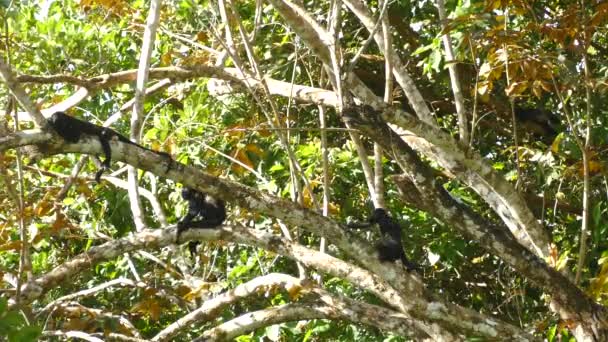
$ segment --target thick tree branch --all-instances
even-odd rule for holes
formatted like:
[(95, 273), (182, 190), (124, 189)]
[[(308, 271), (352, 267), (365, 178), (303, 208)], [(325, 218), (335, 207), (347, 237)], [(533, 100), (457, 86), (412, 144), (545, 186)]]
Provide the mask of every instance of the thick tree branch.
[[(476, 191), (495, 211), (503, 220), (519, 241), (542, 257), (549, 256), (551, 242), (546, 232), (536, 219), (519, 193), (477, 153), (460, 148), (449, 135), (440, 130), (425, 124), (410, 114), (393, 108), (388, 108), (380, 102), (376, 102), (376, 107), (385, 109), (382, 113), (384, 119), (423, 138), (424, 140), (412, 135), (402, 137), (411, 145), (440, 164)], [(201, 66), (193, 69), (173, 68), (165, 68), (151, 69), (149, 77), (166, 78), (177, 80), (198, 77), (216, 77), (242, 85), (259, 86), (259, 82), (252, 78), (239, 79), (237, 70), (232, 68), (223, 68)], [(292, 93), (289, 83), (265, 78), (272, 95), (292, 96), (300, 101), (333, 106), (337, 106), (337, 98), (333, 92), (317, 88), (294, 85)], [(88, 80), (80, 80), (91, 86), (108, 87), (134, 80), (136, 70), (122, 72), (95, 77)], [(75, 79), (64, 76), (24, 76), (18, 77), (24, 81), (48, 83)]]
[[(419, 118), (429, 125), (436, 126), (435, 121), (425, 101), (413, 80), (408, 73), (404, 64), (395, 52), (390, 46), (386, 46), (381, 32), (376, 31), (373, 35), (375, 41), (380, 50), (384, 55), (388, 55), (392, 63), (392, 71), (398, 84), (402, 87), (414, 111)], [(373, 16), (363, 1), (353, 0), (345, 0), (344, 3), (358, 18), (370, 33), (373, 32), (374, 24)]]
[(122, 315), (118, 315), (98, 309), (86, 307), (79, 303), (73, 302), (69, 302), (65, 303), (62, 303), (53, 309), (53, 315), (59, 312), (69, 317), (77, 317), (84, 315), (88, 319), (97, 322), (106, 321), (110, 320), (116, 322), (115, 324), (122, 327), (121, 331), (127, 331), (136, 338), (141, 338), (139, 331), (127, 318)]
[(458, 117), (459, 135), (460, 141), (462, 145), (467, 145), (469, 141), (469, 134), (468, 119), (466, 113), (465, 100), (460, 82), (460, 78), (457, 67), (455, 54), (454, 53), (450, 34), (448, 30), (446, 10), (444, 0), (436, 0), (440, 20), (442, 24), (442, 30), (446, 31), (442, 36), (444, 46), (446, 61), (449, 72), (454, 101)]
[[(134, 104), (132, 109), (130, 133), (129, 138), (136, 143), (140, 142), (141, 131), (144, 114), (144, 103), (146, 91), (146, 84), (148, 80), (148, 74), (150, 66), (150, 60), (154, 46), (156, 31), (159, 24), (161, 4), (161, 0), (151, 0), (145, 27), (140, 57), (135, 90)], [(138, 178), (138, 170), (134, 167), (128, 166), (128, 193), (131, 210), (135, 226), (138, 231), (145, 227), (144, 216), (139, 193)]]
[(15, 132), (0, 137), (0, 152), (10, 149), (25, 146), (31, 145), (42, 144), (49, 142), (53, 138), (53, 134), (49, 132), (35, 129), (36, 130), (27, 130)]
[[(414, 278), (408, 277), (407, 283), (399, 282), (398, 285), (407, 287), (403, 291), (409, 295), (406, 299), (394, 292), (391, 296), (389, 284), (382, 285), (382, 280), (370, 275), (367, 277), (376, 278), (370, 283), (372, 291), (392, 305), (405, 300), (399, 307), (400, 311), (409, 313), (415, 318), (413, 322), (420, 330), (438, 338), (442, 336), (447, 337), (445, 329), (461, 332), (468, 331), (472, 334), (478, 334), (480, 330), (492, 337), (507, 335), (527, 339), (517, 328), (502, 324), (474, 312), (449, 303), (436, 302), (420, 285)], [(175, 229), (144, 231), (138, 234), (91, 248), (88, 252), (74, 258), (27, 285), (22, 292), (23, 301), (31, 301), (50, 289), (95, 263), (122, 255), (123, 253), (145, 248), (154, 248), (173, 243), (175, 238)], [(366, 272), (327, 255), (295, 245), (274, 236), (270, 236), (251, 230), (236, 231), (232, 232), (224, 230), (190, 230), (183, 234), (184, 239), (203, 236), (209, 239), (221, 239), (256, 245), (260, 247), (293, 256), (308, 266), (317, 266), (325, 271), (350, 280), (357, 284), (364, 284), (361, 278), (356, 278), (358, 273), (365, 274)], [(274, 210), (296, 225), (312, 220), (329, 226), (332, 222), (321, 216), (296, 207), (284, 209), (290, 202), (284, 201)], [(374, 265), (384, 276), (388, 274), (393, 282), (401, 277), (391, 270), (397, 265), (381, 264), (374, 258), (363, 257), (359, 260), (365, 264)], [(292, 214), (297, 210), (310, 216), (298, 222), (293, 220), (292, 215), (287, 214), (284, 210)], [(371, 249), (351, 236), (352, 244), (360, 246), (364, 253), (372, 254)], [(283, 200), (260, 194), (256, 194), (252, 189), (248, 196), (259, 196), (273, 201), (275, 205)], [(241, 192), (243, 187), (237, 184), (223, 184), (224, 187), (235, 187), (229, 191)], [(424, 323), (435, 321), (440, 325)], [(193, 182), (187, 186), (195, 187)], [(216, 182), (225, 182), (216, 178)], [(324, 229), (317, 228), (321, 233)], [(258, 203), (258, 208), (264, 203)]]
[(91, 296), (97, 293), (106, 289), (117, 285), (124, 286), (136, 286), (144, 288), (146, 287), (144, 283), (137, 283), (127, 278), (117, 278), (99, 285), (67, 295), (61, 297), (56, 299), (47, 305), (36, 314), (39, 315), (49, 311), (55, 307), (61, 304), (75, 299), (81, 297), (86, 297)]
[(92, 335), (81, 331), (44, 331), (41, 336), (48, 337), (61, 337), (64, 339), (79, 339), (84, 340), (90, 342), (103, 342), (105, 341)]
[[(418, 300), (434, 301), (433, 296), (424, 290), (421, 283), (394, 264), (381, 263), (375, 258), (366, 257), (374, 254), (373, 248), (366, 243), (345, 232), (340, 225), (314, 212), (304, 209), (293, 203), (236, 183), (209, 175), (197, 169), (172, 161), (168, 166), (166, 157), (113, 140), (110, 143), (114, 159), (126, 162), (137, 167), (182, 183), (188, 187), (196, 189), (257, 212), (273, 216), (295, 226), (301, 226), (309, 231), (328, 238), (366, 268), (372, 270), (400, 293), (417, 293)], [(488, 243), (500, 255), (507, 258), (524, 275), (529, 276), (543, 287), (549, 287), (552, 293), (564, 303), (577, 304), (573, 309), (580, 307), (582, 316), (597, 312), (596, 306), (567, 280), (511, 239), (504, 237), (507, 232), (497, 231), (480, 231), (474, 236), (483, 243)], [(80, 143), (48, 146), (43, 152), (49, 154), (64, 152), (74, 152), (98, 154), (102, 152), (97, 138), (86, 138)], [(403, 150), (411, 151), (408, 146), (395, 136), (382, 131), (375, 132), (359, 122), (353, 122), (385, 147), (390, 153), (394, 142), (400, 144)], [(395, 154), (396, 158), (411, 158), (412, 166), (414, 174), (427, 168), (416, 164), (421, 164), (414, 152), (407, 154)], [(445, 195), (434, 187), (438, 186), (434, 183), (422, 186), (428, 187), (428, 194), (437, 193), (433, 200), (443, 199)], [(27, 300), (31, 301), (30, 295), (37, 297), (43, 291), (34, 286), (23, 293)], [(503, 244), (496, 244), (493, 237), (504, 236), (498, 240), (512, 241), (512, 245), (505, 252)], [(453, 325), (461, 329), (461, 319), (452, 320), (442, 316), (447, 327)], [(57, 274), (53, 271), (48, 274), (51, 283), (55, 283), (54, 279), (61, 279), (62, 271)], [(451, 210), (445, 213), (446, 222), (454, 222), (452, 217), (455, 213)], [(471, 320), (471, 329), (476, 330), (476, 324), (483, 324), (483, 320), (478, 321)], [(82, 261), (75, 260), (76, 264), (88, 262), (89, 256)], [(541, 278), (536, 268), (546, 271)], [(407, 312), (407, 305), (398, 309), (403, 312)], [(442, 305), (441, 312), (448, 313), (448, 309)], [(568, 292), (560, 292), (563, 279), (564, 288)], [(429, 335), (433, 336), (434, 330), (425, 330)], [(471, 234), (468, 230), (473, 228), (468, 226), (464, 233)], [(382, 120), (375, 124), (381, 129)], [(375, 136), (379, 132), (382, 138)], [(403, 159), (396, 159), (402, 164)], [(390, 140), (388, 146), (385, 138)], [(517, 256), (516, 252), (524, 253)], [(426, 178), (433, 179), (425, 174)], [(39, 283), (40, 277), (35, 284)]]
[(326, 305), (314, 303), (309, 303), (299, 304), (291, 303), (272, 307), (267, 309), (249, 312), (226, 322), (212, 329), (208, 330), (200, 336), (192, 341), (195, 342), (220, 341), (225, 341), (233, 339), (238, 336), (248, 333), (257, 329), (275, 324), (300, 320), (327, 319), (336, 320), (342, 318), (336, 311)]
[[(411, 79), (398, 59), (394, 55), (394, 72), (399, 83), (405, 90), (418, 115), (423, 121), (410, 117), (405, 117), (405, 113), (395, 110), (393, 114), (396, 121), (384, 119), (410, 131), (434, 144), (442, 152), (436, 154), (439, 163), (461, 179), (487, 201), (519, 239), (534, 247), (535, 252), (544, 257), (548, 256), (550, 251), (550, 239), (518, 193), (477, 154), (467, 155), (467, 149), (458, 145), (451, 136), (443, 132), (427, 119), (430, 115), (422, 97)], [(331, 69), (328, 46), (323, 42), (328, 33), (321, 28), (308, 13), (292, 2), (286, 1), (271, 0), (273, 6), (323, 62), (326, 69)], [(376, 108), (385, 108), (382, 100), (376, 97), (353, 73), (347, 75), (345, 84), (364, 102)], [(371, 15), (363, 3), (353, 0), (345, 2), (369, 30), (373, 30), (374, 22)], [(376, 33), (375, 38), (378, 45), (382, 50), (384, 45), (381, 33)], [(409, 121), (410, 125), (403, 126), (403, 121)]]
[[(273, 273), (255, 278), (228, 291), (206, 302), (200, 307), (170, 325), (154, 337), (151, 341), (166, 341), (171, 339), (183, 329), (194, 326), (198, 323), (212, 320), (218, 316), (224, 307), (251, 296), (256, 296), (263, 292), (268, 297), (268, 292), (275, 293), (282, 291), (293, 293), (299, 293), (298, 297), (314, 295), (315, 302), (325, 304), (329, 308), (333, 308), (338, 314), (336, 318), (349, 320), (353, 322), (366, 324), (404, 336), (409, 336), (419, 338), (426, 338), (426, 334), (412, 336), (412, 321), (404, 315), (379, 306), (363, 303), (338, 295), (331, 294), (326, 291), (315, 286), (308, 281), (302, 281), (292, 276), (284, 274)], [(222, 330), (218, 328), (211, 330), (215, 332)], [(377, 317), (387, 318), (379, 321)]]
[(4, 59), (0, 55), (0, 76), (4, 81), (8, 88), (10, 92), (23, 108), (27, 111), (34, 121), (38, 127), (46, 127), (46, 121), (43, 116), (21, 86), (18, 80), (16, 79), (10, 66), (5, 63)]
[(418, 190), (420, 194), (425, 194), (417, 199), (421, 203), (443, 221), (448, 222), (462, 233), (480, 242), (482, 246), (499, 256), (513, 267), (552, 295), (562, 308), (562, 317), (576, 320), (579, 324), (599, 324), (606, 316), (606, 309), (597, 304), (564, 276), (548, 265), (537, 256), (525, 248), (507, 231), (488, 224), (468, 208), (454, 200), (434, 178), (431, 168), (422, 162), (415, 152), (394, 133), (389, 128), (378, 113), (369, 107), (363, 107), (352, 109), (344, 113), (346, 119), (350, 122), (352, 126), (364, 132), (377, 143), (381, 144), (387, 153), (391, 153), (398, 164)]

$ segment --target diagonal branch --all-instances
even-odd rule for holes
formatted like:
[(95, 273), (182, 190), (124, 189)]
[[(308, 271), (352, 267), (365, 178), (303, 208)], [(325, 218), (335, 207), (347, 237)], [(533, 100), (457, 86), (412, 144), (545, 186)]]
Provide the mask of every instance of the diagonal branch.
[(596, 324), (599, 317), (605, 317), (606, 312), (605, 308), (597, 304), (563, 275), (552, 268), (537, 256), (519, 244), (510, 232), (487, 223), (467, 207), (460, 204), (450, 196), (440, 183), (436, 181), (431, 168), (422, 162), (415, 152), (394, 133), (389, 128), (378, 113), (369, 107), (351, 109), (344, 113), (345, 119), (350, 122), (352, 126), (364, 132), (372, 139), (383, 147), (386, 152), (392, 154), (395, 160), (421, 194), (418, 198), (423, 207), (427, 208), (443, 221), (448, 222), (462, 233), (473, 238), (486, 248), (503, 259), (519, 272), (550, 293), (563, 309), (562, 315), (583, 324)]
[[(471, 310), (449, 303), (437, 300), (425, 290), (412, 282), (406, 296), (397, 293), (379, 277), (369, 272), (328, 255), (302, 246), (279, 237), (236, 225), (234, 229), (200, 230), (190, 230), (183, 233), (182, 237), (184, 241), (195, 239), (233, 241), (266, 249), (297, 260), (309, 266), (345, 279), (372, 292), (388, 304), (397, 308), (408, 317), (411, 317), (409, 328), (415, 331), (416, 335), (425, 333), (437, 339), (450, 340), (455, 338), (447, 331), (453, 331), (458, 333), (467, 332), (472, 335), (482, 334), (489, 337), (504, 336), (519, 340), (530, 340), (529, 336), (517, 328)], [(48, 291), (94, 265), (106, 260), (112, 259), (126, 253), (141, 249), (158, 248), (174, 243), (176, 230), (171, 229), (148, 229), (124, 238), (99, 245), (57, 267), (24, 287), (22, 293), (24, 297), (22, 301), (32, 301)]]
[[(342, 230), (342, 226), (318, 214), (300, 207), (291, 202), (260, 192), (240, 184), (210, 176), (194, 168), (173, 162), (168, 172), (165, 158), (149, 151), (141, 150), (131, 145), (112, 141), (111, 145), (116, 159), (124, 161), (162, 176), (166, 176), (189, 187), (197, 189), (247, 208), (282, 219), (290, 224), (299, 225), (312, 232), (329, 238), (366, 268), (374, 270), (380, 277), (375, 277), (371, 284), (378, 288), (374, 293), (403, 312), (412, 314), (419, 329), (436, 338), (449, 335), (448, 330), (459, 333), (465, 330), (475, 334), (489, 323), (486, 317), (474, 312), (449, 303), (439, 302), (425, 289), (417, 277), (409, 274), (396, 264), (381, 263), (375, 258), (367, 257), (375, 254), (369, 244)], [(90, 267), (91, 263), (137, 249), (158, 247), (162, 244), (168, 244), (174, 242), (174, 231), (142, 232), (137, 238), (133, 236), (104, 245), (92, 248), (89, 252), (66, 263), (26, 286), (23, 291), (24, 301), (31, 301), (69, 277), (80, 269)], [(342, 261), (324, 254), (299, 247), (293, 247), (288, 254), (300, 253), (295, 258), (309, 266), (323, 269), (333, 265), (340, 265), (326, 271), (351, 280), (356, 284), (363, 284), (361, 277), (353, 278), (358, 273), (357, 269)], [(85, 139), (79, 144), (66, 144), (61, 147), (65, 150), (83, 153), (101, 153), (101, 147), (96, 139)], [(281, 254), (280, 246), (292, 246), (278, 238), (272, 236), (267, 238), (263, 248), (274, 250)], [(263, 240), (262, 236), (257, 236), (249, 230), (252, 237), (241, 235), (237, 242), (252, 243)], [(504, 333), (508, 335), (517, 335), (522, 333), (517, 329), (507, 327)], [(51, 154), (61, 152), (57, 147), (50, 146), (43, 152)], [(231, 240), (220, 235), (225, 231), (202, 231), (206, 234), (221, 234), (215, 238)], [(441, 329), (427, 324), (428, 320), (440, 322)], [(193, 234), (201, 234), (201, 231), (189, 231), (184, 234), (185, 239)], [(408, 294), (407, 298), (401, 297), (399, 293)], [(491, 331), (495, 329), (493, 320)]]
[[(273, 273), (258, 277), (225, 292), (212, 299), (205, 301), (203, 305), (171, 324), (155, 336), (151, 341), (166, 341), (171, 339), (183, 330), (201, 323), (210, 321), (215, 318), (221, 313), (223, 308), (241, 300), (263, 293), (268, 297), (268, 291), (272, 294), (282, 291), (299, 294), (298, 297), (314, 295), (316, 304), (322, 304), (336, 312), (337, 316), (324, 318), (345, 319), (355, 322), (366, 324), (404, 336), (412, 336), (420, 339), (426, 337), (426, 334), (415, 335), (412, 329), (413, 324), (407, 316), (386, 308), (353, 300), (343, 296), (330, 293), (312, 284), (308, 281), (302, 281), (292, 276), (278, 273)], [(203, 334), (212, 336), (220, 331), (224, 331), (231, 325), (227, 322)], [(230, 338), (238, 330), (228, 329), (226, 338)], [(385, 320), (377, 320), (377, 317), (385, 317)], [(295, 317), (299, 320), (304, 318)], [(241, 331), (239, 335), (245, 333)]]
[(4, 59), (0, 55), (0, 78), (2, 78), (7, 86), (10, 92), (27, 112), (34, 121), (38, 127), (46, 127), (46, 121), (43, 116), (21, 86), (18, 80), (16, 79), (10, 66), (5, 63)]
[[(408, 130), (432, 143), (441, 153), (436, 154), (439, 163), (462, 180), (482, 197), (503, 220), (520, 241), (525, 241), (539, 256), (546, 257), (550, 253), (550, 239), (522, 198), (504, 178), (496, 173), (478, 154), (468, 153), (466, 149), (457, 144), (452, 137), (435, 126), (429, 119), (430, 115), (422, 97), (397, 57), (393, 56), (393, 69), (397, 80), (404, 89), (417, 114), (421, 121), (399, 110), (393, 110), (391, 120), (385, 117), (386, 121)], [(324, 43), (324, 39), (328, 34), (310, 16), (297, 5), (288, 1), (270, 0), (273, 6), (323, 62), (326, 69), (331, 69), (328, 47)], [(346, 75), (346, 86), (363, 101), (377, 109), (386, 107), (353, 73)], [(374, 20), (364, 4), (355, 0), (347, 0), (346, 4), (359, 18), (368, 29), (373, 30)], [(384, 50), (382, 35), (377, 32), (374, 37), (380, 49)]]

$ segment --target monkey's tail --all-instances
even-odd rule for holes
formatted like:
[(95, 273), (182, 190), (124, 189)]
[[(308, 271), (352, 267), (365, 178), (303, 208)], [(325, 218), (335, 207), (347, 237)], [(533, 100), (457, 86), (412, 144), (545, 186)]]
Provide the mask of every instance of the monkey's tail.
[(419, 265), (416, 264), (407, 259), (408, 258), (404, 255), (406, 254), (404, 252), (401, 257), (401, 261), (408, 271), (418, 271), (420, 270)]

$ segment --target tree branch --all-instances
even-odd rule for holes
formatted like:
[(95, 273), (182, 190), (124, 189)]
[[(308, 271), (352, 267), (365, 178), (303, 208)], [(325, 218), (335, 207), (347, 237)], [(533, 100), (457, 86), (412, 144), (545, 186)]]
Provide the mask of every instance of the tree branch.
[[(221, 294), (214, 298), (205, 302), (202, 306), (171, 324), (153, 338), (152, 341), (166, 341), (171, 339), (183, 329), (194, 326), (198, 323), (212, 320), (218, 316), (223, 308), (245, 298), (263, 293), (268, 297), (269, 290), (271, 295), (280, 291), (285, 291), (291, 293), (298, 293), (298, 297), (314, 295), (318, 304), (322, 303), (339, 313), (336, 318), (349, 320), (353, 322), (366, 324), (404, 336), (412, 336), (412, 321), (404, 315), (379, 306), (363, 303), (338, 295), (332, 294), (311, 284), (310, 281), (303, 281), (285, 274), (274, 273), (258, 277)], [(212, 335), (222, 330), (223, 324), (209, 332), (205, 332)], [(428, 337), (425, 333), (414, 337), (421, 338)], [(377, 317), (385, 317), (385, 320), (378, 320)]]

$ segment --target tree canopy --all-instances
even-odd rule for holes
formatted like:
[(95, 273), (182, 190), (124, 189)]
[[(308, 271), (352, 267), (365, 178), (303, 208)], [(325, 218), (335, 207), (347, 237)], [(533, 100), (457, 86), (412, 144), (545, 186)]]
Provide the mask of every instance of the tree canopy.
[[(55, 340), (118, 341), (304, 340), (361, 341), (396, 340), (608, 341), (608, 179), (608, 110), (602, 107), (606, 100), (608, 3), (600, 1), (359, 1), (168, 1), (48, 0), (37, 2), (0, 1), (0, 298), (0, 340), (18, 341)], [(218, 227), (187, 230), (178, 237), (176, 226), (190, 209), (180, 194), (186, 187), (226, 203), (227, 219)], [(384, 208), (399, 226), (405, 256), (416, 265), (410, 270), (400, 261), (380, 261), (376, 245), (394, 243), (374, 225), (367, 231), (353, 229), (348, 223), (367, 221), (375, 208)], [(47, 121), (57, 111), (97, 126), (73, 126), (61, 133)], [(191, 255), (187, 241), (201, 241)], [(101, 173), (105, 161), (111, 168)]]

